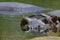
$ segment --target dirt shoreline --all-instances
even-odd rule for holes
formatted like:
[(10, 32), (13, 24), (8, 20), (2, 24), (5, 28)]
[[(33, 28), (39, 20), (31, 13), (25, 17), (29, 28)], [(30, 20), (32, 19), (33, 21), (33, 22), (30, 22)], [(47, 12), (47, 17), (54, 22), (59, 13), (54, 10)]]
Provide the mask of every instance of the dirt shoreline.
[(56, 36), (45, 36), (43, 37), (38, 37), (30, 39), (31, 40), (60, 40), (60, 37)]

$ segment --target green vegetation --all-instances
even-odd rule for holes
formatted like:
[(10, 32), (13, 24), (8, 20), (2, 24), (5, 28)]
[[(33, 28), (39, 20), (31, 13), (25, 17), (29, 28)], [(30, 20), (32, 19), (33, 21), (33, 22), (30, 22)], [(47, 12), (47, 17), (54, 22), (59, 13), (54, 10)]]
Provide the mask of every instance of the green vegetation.
[[(39, 36), (41, 35), (37, 35), (30, 33), (25, 33), (21, 31), (20, 26), (20, 22), (22, 18), (22, 15), (18, 15), (13, 17), (10, 17), (10, 15), (4, 15), (0, 14), (0, 40), (28, 40), (34, 37)], [(0, 0), (0, 2), (19, 2), (26, 3), (39, 6), (42, 7), (51, 8), (56, 9), (60, 9), (60, 0)], [(48, 11), (44, 11), (42, 12), (46, 12)], [(31, 12), (30, 15), (32, 14)], [(25, 13), (24, 15), (26, 15)], [(28, 13), (27, 15), (29, 15)]]

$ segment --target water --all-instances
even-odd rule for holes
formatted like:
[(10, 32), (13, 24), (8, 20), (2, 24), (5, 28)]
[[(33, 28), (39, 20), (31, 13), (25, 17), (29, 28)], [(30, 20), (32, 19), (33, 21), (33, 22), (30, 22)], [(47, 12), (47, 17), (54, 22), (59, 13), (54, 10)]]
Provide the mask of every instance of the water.
[(48, 8), (39, 7), (34, 5), (27, 4), (14, 2), (0, 2), (0, 14), (4, 14), (13, 15), (26, 13), (31, 12), (39, 12), (43, 10), (47, 10)]

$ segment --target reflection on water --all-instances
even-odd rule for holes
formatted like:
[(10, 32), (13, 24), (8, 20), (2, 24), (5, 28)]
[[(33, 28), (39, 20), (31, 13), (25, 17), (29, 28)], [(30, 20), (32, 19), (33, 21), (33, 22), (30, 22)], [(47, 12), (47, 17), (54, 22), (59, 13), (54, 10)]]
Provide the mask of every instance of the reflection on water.
[(18, 14), (31, 12), (39, 12), (43, 10), (47, 10), (47, 8), (44, 8), (32, 5), (22, 3), (10, 2), (0, 2), (0, 15), (1, 13), (4, 14)]

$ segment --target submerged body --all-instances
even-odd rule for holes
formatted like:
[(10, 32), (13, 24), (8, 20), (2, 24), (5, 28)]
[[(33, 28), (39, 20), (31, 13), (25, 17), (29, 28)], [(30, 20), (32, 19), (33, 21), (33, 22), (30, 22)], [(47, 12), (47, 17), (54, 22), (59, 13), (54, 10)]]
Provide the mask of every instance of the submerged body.
[[(42, 15), (34, 15), (34, 16), (24, 17), (25, 21), (28, 23), (23, 22), (23, 23), (21, 22), (22, 25), (21, 27), (25, 28), (25, 29), (28, 29), (28, 30), (25, 30), (25, 32), (42, 33), (46, 32), (47, 33), (46, 31), (50, 29), (49, 24), (48, 24), (48, 21), (44, 19), (46, 19), (46, 17)], [(27, 28), (26, 28), (27, 25)], [(45, 20), (45, 21), (44, 20)], [(24, 24), (25, 23), (25, 24)]]
[[(24, 17), (25, 20), (23, 20), (27, 22), (28, 23), (23, 22), (23, 24), (21, 21), (22, 27), (21, 25), (22, 29), (24, 28), (25, 29), (29, 29), (24, 31), (27, 32), (39, 33), (43, 33), (41, 34), (46, 33), (51, 30), (54, 32), (57, 32), (57, 28), (59, 27), (55, 26), (59, 24), (58, 22), (57, 24), (57, 19), (58, 21), (57, 16), (51, 16), (53, 15), (50, 16), (46, 14), (42, 14), (38, 15), (33, 15), (28, 17)], [(60, 21), (60, 18), (59, 19)], [(24, 23), (25, 23), (25, 24), (24, 25)]]

